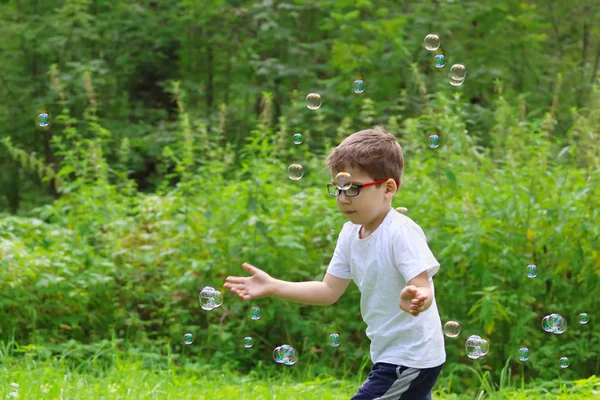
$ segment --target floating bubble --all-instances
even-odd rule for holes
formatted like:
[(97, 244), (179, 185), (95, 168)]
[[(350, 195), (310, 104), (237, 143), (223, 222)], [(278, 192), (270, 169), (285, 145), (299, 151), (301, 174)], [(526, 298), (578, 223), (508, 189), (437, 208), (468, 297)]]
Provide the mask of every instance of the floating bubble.
[(303, 139), (302, 140), (302, 135), (299, 133), (297, 133), (293, 135), (293, 140), (294, 144), (298, 144), (297, 145), (302, 143)]
[(547, 332), (557, 334), (561, 334), (565, 332), (567, 328), (567, 322), (565, 318), (556, 313), (552, 313), (552, 314), (545, 316), (542, 321), (542, 325), (543, 329)]
[(518, 352), (519, 354), (519, 359), (524, 362), (529, 360), (529, 349), (525, 347), (521, 348), (520, 348)]
[(455, 80), (451, 78), (449, 79), (449, 83), (453, 86), (457, 87), (462, 85), (464, 82), (464, 80)]
[(396, 211), (403, 214), (407, 214), (408, 213), (408, 209), (405, 207), (398, 207), (397, 206)]
[(562, 369), (563, 367), (563, 369), (568, 367), (570, 363), (567, 357), (561, 357), (559, 361), (559, 364)]
[(335, 229), (331, 229), (330, 233), (333, 235), (334, 233), (335, 235)]
[(438, 148), (440, 144), (440, 139), (438, 135), (434, 134), (433, 134), (429, 136), (429, 147), (432, 148)]
[(439, 54), (435, 56), (434, 57), (434, 64), (436, 68), (443, 68), (445, 65), (445, 59), (444, 55), (440, 54)]
[(567, 327), (567, 321), (564, 317), (560, 316), (556, 319), (552, 330), (554, 334), (562, 334), (566, 331)]
[(245, 337), (243, 340), (243, 344), (245, 348), (251, 348), (253, 345), (253, 341), (252, 337)]
[(303, 167), (299, 164), (291, 164), (288, 168), (288, 177), (293, 180), (298, 180), (302, 178), (303, 174)]
[(183, 339), (185, 344), (188, 345), (193, 343), (193, 335), (190, 333), (186, 333)]
[(438, 49), (440, 46), (440, 39), (438, 35), (434, 34), (428, 34), (424, 39), (424, 45), (426, 49), (430, 51), (434, 51)]
[(581, 313), (580, 315), (579, 313), (578, 319), (579, 323), (583, 325), (583, 324), (587, 324), (589, 320), (588, 314), (586, 313)]
[(465, 341), (465, 346), (466, 352), (468, 357), (472, 359), (477, 359), (487, 354), (489, 350), (488, 342), (484, 339), (477, 335), (472, 335)]
[(287, 365), (293, 365), (297, 362), (298, 358), (298, 353), (296, 349), (289, 345), (285, 344), (284, 345), (276, 347), (273, 352), (273, 358), (277, 363), (281, 363)]
[(334, 181), (334, 183), (338, 189), (342, 190), (346, 190), (349, 189), (352, 184), (351, 178), (352, 179), (350, 174), (346, 172), (340, 172), (335, 176)]
[(447, 337), (453, 338), (457, 337), (460, 333), (461, 330), (460, 325), (457, 321), (448, 321), (444, 326), (444, 332)]
[(363, 93), (365, 89), (364, 81), (362, 80), (355, 80), (353, 84), (353, 91), (358, 94)]
[(47, 127), (49, 124), (49, 115), (46, 113), (42, 113), (38, 115), (38, 125), (41, 127)]
[(532, 264), (528, 264), (526, 268), (527, 272), (527, 276), (530, 278), (535, 278), (537, 275), (537, 269), (536, 265)]
[(222, 293), (212, 287), (208, 286), (203, 288), (199, 296), (200, 303), (203, 310), (209, 311), (220, 306), (222, 303)]
[(252, 307), (250, 311), (250, 316), (252, 320), (259, 320), (261, 317), (261, 311), (260, 307)]
[(340, 338), (339, 334), (335, 333), (333, 333), (329, 335), (330, 346), (335, 347), (339, 346), (340, 344)]
[(456, 81), (463, 81), (466, 77), (466, 67), (462, 64), (454, 64), (450, 69), (450, 78)]
[(322, 103), (321, 97), (319, 94), (315, 93), (311, 93), (306, 96), (307, 107), (311, 110), (315, 110), (321, 107)]

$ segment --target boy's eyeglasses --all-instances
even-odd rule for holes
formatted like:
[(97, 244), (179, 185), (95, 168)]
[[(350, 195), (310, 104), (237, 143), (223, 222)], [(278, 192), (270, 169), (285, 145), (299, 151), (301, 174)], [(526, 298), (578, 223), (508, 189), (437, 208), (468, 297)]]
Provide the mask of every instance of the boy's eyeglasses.
[[(387, 179), (379, 180), (362, 184), (351, 184), (348, 189), (344, 190), (339, 189), (335, 184), (331, 183), (327, 184), (328, 191), (330, 195), (334, 197), (338, 197), (341, 193), (343, 191), (347, 197), (355, 197), (359, 195), (360, 189), (366, 187), (382, 183), (387, 181)], [(397, 186), (400, 184), (396, 181)]]

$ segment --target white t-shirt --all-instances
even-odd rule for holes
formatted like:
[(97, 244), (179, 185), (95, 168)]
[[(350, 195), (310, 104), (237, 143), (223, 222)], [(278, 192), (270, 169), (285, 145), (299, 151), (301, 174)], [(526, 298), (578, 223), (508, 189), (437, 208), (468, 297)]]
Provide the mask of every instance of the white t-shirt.
[(415, 368), (429, 368), (438, 366), (445, 362), (446, 357), (441, 322), (436, 303), (434, 299), (429, 309), (415, 317), (399, 308), (399, 294), (409, 281), (424, 271), (428, 271), (429, 279), (433, 290), (432, 278), (439, 269), (439, 265), (428, 246), (424, 232), (412, 219), (392, 209), (381, 224), (371, 235), (364, 239), (359, 238), (360, 226), (347, 221), (340, 232), (333, 257), (326, 272), (341, 279), (353, 279), (361, 293), (360, 307), (362, 316), (367, 325), (366, 334), (371, 341), (371, 358), (373, 363), (383, 362)]

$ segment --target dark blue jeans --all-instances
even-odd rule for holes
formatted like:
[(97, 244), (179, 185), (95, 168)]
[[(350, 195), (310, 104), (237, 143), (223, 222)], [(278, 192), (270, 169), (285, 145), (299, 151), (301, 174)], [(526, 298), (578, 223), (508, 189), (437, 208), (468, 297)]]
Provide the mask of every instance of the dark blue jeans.
[(443, 364), (437, 367), (422, 369), (413, 368), (385, 363), (375, 363), (370, 372), (367, 379), (352, 398), (352, 400), (431, 400), (431, 391), (441, 371)]

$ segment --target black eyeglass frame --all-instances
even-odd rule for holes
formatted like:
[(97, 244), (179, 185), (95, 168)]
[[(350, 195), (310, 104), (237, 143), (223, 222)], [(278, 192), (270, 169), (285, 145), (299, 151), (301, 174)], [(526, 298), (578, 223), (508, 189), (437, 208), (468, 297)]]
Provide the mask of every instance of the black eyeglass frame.
[[(337, 197), (344, 191), (347, 197), (357, 197), (360, 193), (360, 189), (366, 187), (374, 185), (385, 182), (389, 179), (383, 179), (361, 184), (351, 184), (348, 188), (343, 190), (339, 188), (333, 183), (327, 184), (328, 194), (333, 197)], [(348, 195), (347, 192), (350, 188), (355, 187), (357, 191), (357, 195)], [(336, 188), (336, 194), (332, 194), (331, 188)], [(395, 180), (397, 187), (399, 186), (399, 182)]]

